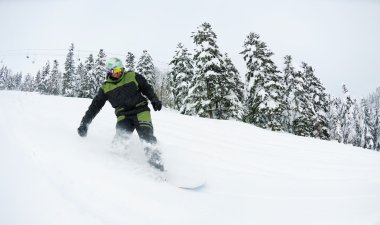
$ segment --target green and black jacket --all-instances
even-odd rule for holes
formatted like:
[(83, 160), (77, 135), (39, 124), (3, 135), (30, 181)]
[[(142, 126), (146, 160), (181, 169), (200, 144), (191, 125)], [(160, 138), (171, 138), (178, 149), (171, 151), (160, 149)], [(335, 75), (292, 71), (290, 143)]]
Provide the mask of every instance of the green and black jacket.
[(113, 108), (115, 108), (115, 113), (118, 118), (118, 121), (126, 116), (137, 114), (144, 111), (150, 111), (148, 104), (147, 98), (151, 101), (159, 101), (152, 87), (143, 76), (134, 72), (130, 71), (123, 74), (119, 79), (115, 80), (108, 77), (106, 81), (102, 85), (92, 102), (84, 116), (81, 123), (85, 125), (90, 124), (93, 119), (98, 113), (104, 105), (107, 100), (109, 101)]

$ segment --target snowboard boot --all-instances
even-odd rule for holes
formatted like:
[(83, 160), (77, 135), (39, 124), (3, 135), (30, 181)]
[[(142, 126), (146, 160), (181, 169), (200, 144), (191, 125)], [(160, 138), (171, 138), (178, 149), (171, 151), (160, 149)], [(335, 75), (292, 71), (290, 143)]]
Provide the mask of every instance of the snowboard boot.
[(146, 155), (148, 159), (148, 163), (154, 168), (157, 169), (162, 172), (164, 171), (164, 166), (161, 158), (161, 154), (158, 150), (158, 149), (147, 147), (145, 149)]

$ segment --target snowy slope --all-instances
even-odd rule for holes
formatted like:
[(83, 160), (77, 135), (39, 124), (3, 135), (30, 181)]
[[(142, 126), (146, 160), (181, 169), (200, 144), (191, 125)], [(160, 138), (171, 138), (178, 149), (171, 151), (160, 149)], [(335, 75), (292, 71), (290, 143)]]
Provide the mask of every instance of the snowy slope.
[(184, 116), (167, 109), (152, 114), (156, 135), (160, 142), (168, 170), (179, 168), (185, 161), (185, 168), (201, 174), (208, 180), (204, 188), (194, 191), (180, 189), (164, 182), (157, 181), (146, 163), (137, 135), (134, 135), (129, 149), (124, 151), (112, 149), (110, 145), (114, 134), (115, 118), (112, 109), (108, 103), (91, 124), (87, 138), (79, 138), (76, 129), (91, 100), (48, 96), (31, 93), (0, 91), (0, 225), (49, 225), (54, 224), (87, 225), (108, 224), (112, 225), (125, 224), (179, 225), (240, 224), (342, 225), (380, 225), (380, 153), (346, 145), (263, 130), (248, 124), (232, 121), (220, 121)]

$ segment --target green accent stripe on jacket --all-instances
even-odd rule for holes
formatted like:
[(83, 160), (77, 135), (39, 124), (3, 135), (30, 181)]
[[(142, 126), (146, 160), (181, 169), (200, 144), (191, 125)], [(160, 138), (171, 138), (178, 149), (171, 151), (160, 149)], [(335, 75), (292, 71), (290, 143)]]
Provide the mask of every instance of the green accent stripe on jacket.
[(130, 71), (131, 72), (124, 73), (122, 77), (121, 78), (117, 80), (107, 79), (107, 81), (102, 85), (102, 89), (105, 94), (111, 91), (128, 83), (134, 82), (138, 89), (138, 83), (136, 79), (136, 76), (134, 72)]

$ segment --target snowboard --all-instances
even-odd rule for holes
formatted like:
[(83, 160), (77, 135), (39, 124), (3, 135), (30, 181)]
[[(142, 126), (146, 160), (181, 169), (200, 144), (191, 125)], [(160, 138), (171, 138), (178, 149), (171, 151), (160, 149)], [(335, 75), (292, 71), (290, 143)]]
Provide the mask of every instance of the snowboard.
[(198, 190), (202, 188), (206, 185), (206, 182), (204, 178), (191, 174), (181, 174), (168, 172), (166, 179), (167, 182), (174, 186), (182, 189), (193, 190)]
[(174, 167), (176, 168), (170, 167), (172, 168), (169, 168), (163, 172), (156, 172), (158, 179), (158, 180), (162, 181), (179, 188), (184, 189), (193, 190), (197, 190), (202, 188), (206, 185), (206, 181), (204, 177), (198, 172), (194, 169), (190, 169), (189, 167)]
[(206, 180), (204, 176), (205, 172), (202, 167), (199, 167), (196, 160), (192, 160), (191, 150), (182, 145), (171, 144), (161, 143), (161, 149), (164, 149), (163, 154), (164, 163), (165, 171), (165, 178), (166, 182), (176, 187), (183, 189), (194, 190), (198, 190), (206, 186)]

